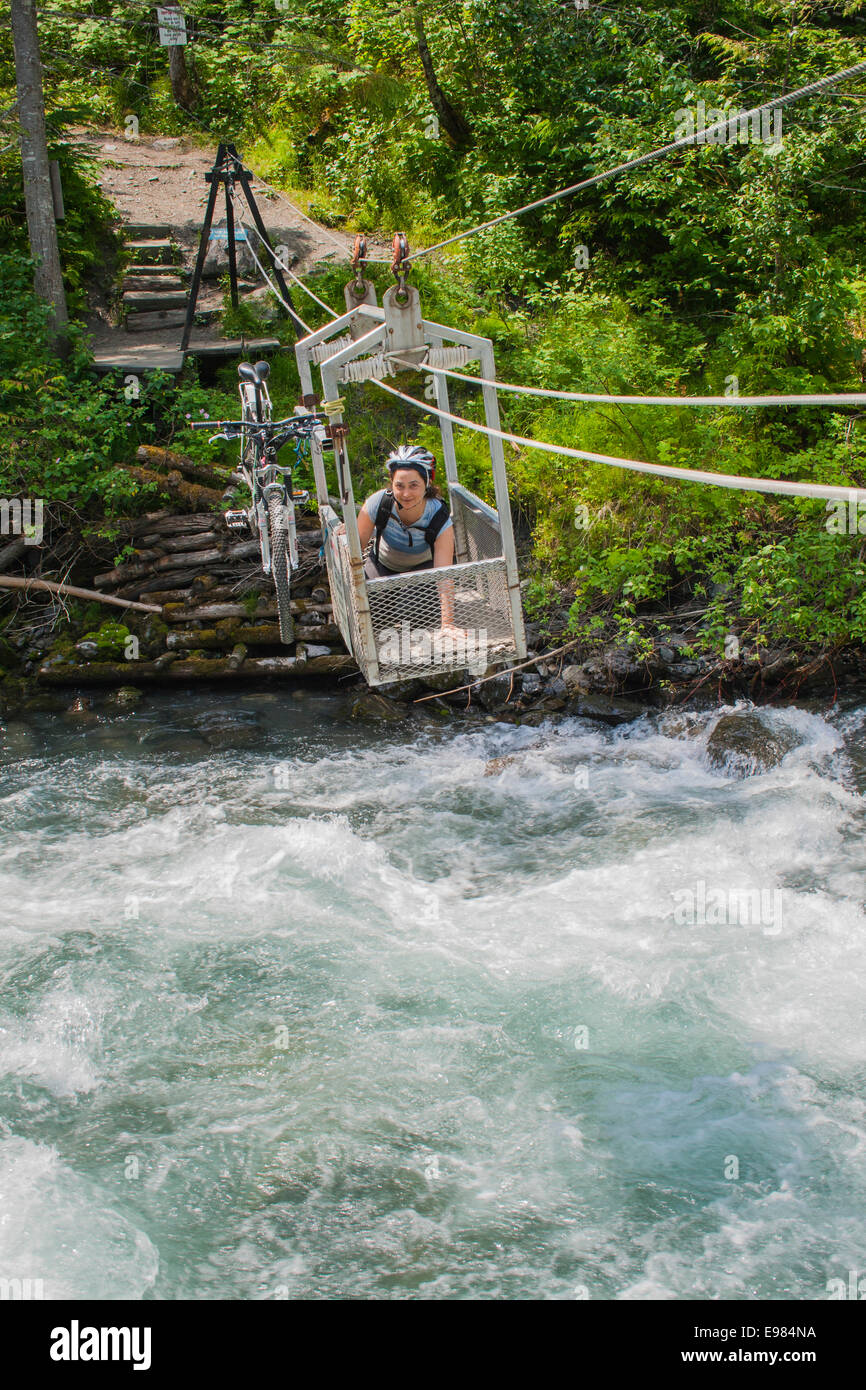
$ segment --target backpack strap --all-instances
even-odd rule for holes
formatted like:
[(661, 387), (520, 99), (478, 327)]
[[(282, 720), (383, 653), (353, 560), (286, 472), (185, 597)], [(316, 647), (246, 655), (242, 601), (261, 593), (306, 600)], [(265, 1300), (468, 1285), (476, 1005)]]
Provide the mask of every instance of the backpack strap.
[(392, 515), (394, 503), (394, 496), (390, 490), (386, 490), (380, 500), (374, 521), (375, 535), (373, 554), (377, 562), (379, 561), (379, 554), (381, 537)]
[(425, 539), (432, 553), (436, 539), (450, 517), (450, 509), (444, 501), (440, 499), (438, 508), (425, 529)]
[[(379, 503), (374, 521), (375, 535), (373, 554), (378, 563), (381, 537), (393, 513), (394, 501), (393, 493), (389, 489), (383, 495)], [(439, 507), (425, 528), (425, 542), (432, 552), (437, 537), (450, 517), (450, 509), (443, 500), (439, 500)]]

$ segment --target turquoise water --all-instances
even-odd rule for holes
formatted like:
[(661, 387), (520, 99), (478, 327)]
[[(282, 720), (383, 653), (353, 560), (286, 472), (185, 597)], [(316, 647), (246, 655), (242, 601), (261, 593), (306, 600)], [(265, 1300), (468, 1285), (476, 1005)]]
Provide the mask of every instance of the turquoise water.
[[(263, 726), (248, 747), (221, 750), (204, 743), (194, 720), (213, 706), (205, 694), (152, 697), (142, 710), (84, 727), (47, 715), (2, 730), (0, 781), (0, 1277), (42, 1278), (46, 1297), (194, 1299), (370, 1298), (827, 1299), (827, 1281), (866, 1267), (862, 1220), (866, 1183), (862, 742), (866, 710), (825, 718), (799, 709), (762, 714), (795, 745), (775, 770), (743, 782), (710, 769), (704, 751), (715, 714), (652, 716), (615, 731), (574, 719), (536, 729), (501, 725), (377, 731), (347, 722), (335, 696), (219, 695), (220, 708)], [(762, 891), (766, 910), (699, 921), (682, 907), (735, 889)]]

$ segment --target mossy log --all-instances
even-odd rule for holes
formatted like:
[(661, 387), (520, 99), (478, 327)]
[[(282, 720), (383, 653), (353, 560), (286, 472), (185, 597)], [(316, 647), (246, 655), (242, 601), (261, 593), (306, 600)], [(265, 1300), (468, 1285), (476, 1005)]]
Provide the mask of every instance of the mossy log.
[(189, 606), (185, 604), (164, 604), (164, 616), (167, 623), (185, 623), (189, 621), (211, 622), (231, 618), (245, 618), (249, 621), (260, 618), (277, 617), (277, 607), (274, 600), (260, 597), (255, 608), (241, 603), (208, 603), (197, 606)]
[(198, 463), (178, 452), (150, 445), (143, 445), (138, 448), (136, 456), (139, 463), (150, 469), (168, 472), (178, 471), (184, 478), (211, 488), (224, 490), (229, 480), (229, 470), (221, 471), (209, 466)]
[(233, 545), (219, 546), (202, 550), (165, 555), (159, 555), (155, 552), (142, 552), (143, 558), (125, 563), (94, 577), (94, 585), (100, 588), (111, 588), (140, 578), (145, 579), (192, 567), (197, 570), (204, 566), (221, 561), (230, 562), (247, 559), (259, 551), (258, 541), (245, 541)]
[(189, 534), (163, 536), (157, 532), (140, 535), (136, 542), (136, 552), (141, 559), (178, 553), (198, 551), (216, 545), (224, 539), (226, 534), (224, 526), (218, 530), (212, 529)]
[[(223, 616), (249, 616), (249, 608), (238, 596), (237, 587), (233, 585), (218, 585), (197, 591), (194, 585), (181, 588), (142, 590), (149, 593), (149, 600), (164, 605), (179, 605), (192, 613), (198, 600), (211, 606), (217, 603), (226, 603), (240, 612), (233, 611)], [(315, 602), (309, 597), (292, 597), (291, 602), (292, 614), (302, 614), (311, 610), (329, 617), (333, 611), (333, 606), (328, 602)], [(259, 594), (259, 598), (273, 606), (272, 596)], [(196, 609), (197, 616), (201, 616), (200, 611)]]
[(189, 511), (197, 511), (203, 506), (209, 506), (215, 509), (222, 506), (222, 492), (200, 484), (186, 481), (179, 470), (163, 474), (153, 470), (127, 465), (124, 470), (137, 481), (143, 484), (154, 484), (160, 493), (169, 495), (177, 504), (185, 505)]
[(123, 534), (137, 535), (147, 533), (153, 533), (166, 536), (190, 534), (212, 528), (216, 519), (214, 512), (179, 514), (166, 509), (155, 513), (148, 513), (141, 517), (124, 520), (114, 523)]
[(350, 655), (338, 654), (302, 660), (292, 657), (247, 658), (238, 664), (233, 657), (177, 659), (161, 666), (156, 662), (133, 661), (115, 662), (94, 662), (41, 668), (37, 676), (40, 683), (52, 686), (89, 685), (123, 685), (147, 683), (172, 684), (227, 678), (271, 677), (304, 679), (344, 674), (358, 670), (354, 660)]
[[(281, 642), (278, 624), (243, 625), (238, 621), (229, 621), (226, 627), (172, 631), (167, 635), (166, 644), (169, 650), (224, 649), (236, 641), (242, 642), (248, 646), (279, 646)], [(306, 641), (329, 643), (342, 641), (338, 628), (334, 625), (302, 627), (296, 630), (298, 637)]]

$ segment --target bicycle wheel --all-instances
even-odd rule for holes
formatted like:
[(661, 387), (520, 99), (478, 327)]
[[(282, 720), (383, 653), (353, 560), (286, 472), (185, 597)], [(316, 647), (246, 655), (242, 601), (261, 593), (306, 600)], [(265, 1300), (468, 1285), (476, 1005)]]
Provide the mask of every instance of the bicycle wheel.
[(291, 614), (290, 599), (290, 575), (288, 551), (288, 531), (284, 507), (278, 495), (272, 494), (268, 500), (271, 570), (276, 592), (281, 642), (288, 645), (294, 641), (294, 626)]

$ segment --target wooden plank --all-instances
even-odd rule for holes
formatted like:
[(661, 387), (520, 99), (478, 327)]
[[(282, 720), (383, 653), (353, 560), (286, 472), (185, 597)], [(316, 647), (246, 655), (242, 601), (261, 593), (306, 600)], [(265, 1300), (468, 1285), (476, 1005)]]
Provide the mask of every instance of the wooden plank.
[(189, 279), (189, 271), (182, 265), (165, 266), (149, 264), (130, 264), (124, 268), (124, 276), (129, 277), (138, 277), (160, 275), (168, 275)]
[(182, 327), (185, 321), (185, 311), (176, 310), (153, 312), (136, 312), (127, 314), (125, 322), (127, 330), (132, 332), (158, 330), (164, 328), (177, 328)]
[(128, 311), (167, 311), (184, 308), (188, 298), (187, 290), (170, 290), (159, 289), (155, 291), (125, 291), (122, 296), (122, 303)]
[(139, 345), (120, 346), (94, 354), (93, 365), (97, 372), (104, 373), (114, 370), (135, 374), (159, 369), (174, 375), (182, 371), (185, 356), (177, 350), (161, 344), (151, 344), (143, 343)]
[(165, 239), (169, 237), (171, 229), (168, 224), (161, 224), (141, 222), (130, 222), (125, 224), (124, 231), (126, 238), (133, 241), (155, 239)]
[(151, 264), (169, 264), (173, 261), (174, 253), (174, 247), (170, 240), (144, 240), (128, 243), (128, 248), (139, 263), (147, 261)]
[(141, 294), (159, 292), (182, 292), (186, 288), (182, 279), (179, 275), (158, 273), (155, 269), (150, 275), (142, 275), (124, 279), (123, 284), (123, 293)]
[(207, 358), (228, 357), (279, 350), (283, 346), (277, 338), (261, 338), (255, 339), (211, 340), (207, 342), (190, 342), (187, 352), (190, 355)]

